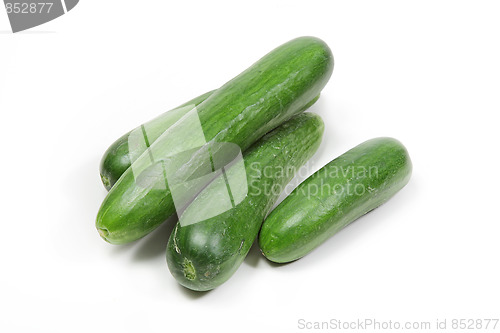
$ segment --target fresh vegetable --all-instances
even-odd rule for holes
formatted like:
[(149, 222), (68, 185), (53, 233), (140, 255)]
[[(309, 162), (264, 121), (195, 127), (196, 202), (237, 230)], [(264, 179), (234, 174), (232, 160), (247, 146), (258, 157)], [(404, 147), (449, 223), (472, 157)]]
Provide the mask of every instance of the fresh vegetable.
[[(180, 284), (192, 290), (203, 291), (212, 289), (220, 285), (230, 278), (243, 261), (256, 237), (264, 219), (275, 203), (282, 190), (294, 175), (296, 170), (302, 166), (315, 152), (320, 144), (324, 127), (321, 117), (311, 113), (304, 113), (293, 118), (259, 140), (244, 154), (244, 163), (247, 173), (240, 174), (239, 169), (233, 166), (207, 186), (194, 200), (182, 214), (170, 237), (167, 248), (167, 261), (170, 271)], [(221, 214), (213, 216), (213, 210), (226, 205), (225, 195), (228, 185), (238, 189), (248, 186), (248, 192), (241, 202)]]
[[(101, 159), (100, 170), (101, 180), (108, 191), (139, 156), (146, 151), (153, 142), (165, 131), (192, 109), (210, 96), (214, 92), (212, 91), (195, 98), (172, 110), (166, 112), (154, 119), (142, 125), (127, 133), (115, 141), (106, 151)], [(143, 131), (146, 133), (147, 141), (143, 139)]]
[(265, 257), (274, 262), (283, 263), (299, 259), (317, 247), (340, 230), (361, 216), (384, 203), (408, 183), (412, 170), (412, 164), (406, 148), (397, 140), (390, 138), (377, 138), (365, 142), (350, 150), (326, 165), (303, 182), (280, 204), (272, 212), (263, 224), (259, 237), (260, 248)]
[[(314, 102), (329, 79), (333, 70), (333, 59), (330, 49), (323, 41), (312, 37), (301, 37), (284, 44), (269, 53), (248, 69), (221, 87), (197, 107), (195, 112), (190, 112), (163, 133), (123, 174), (110, 191), (101, 206), (96, 221), (96, 226), (101, 236), (107, 241), (114, 244), (124, 244), (141, 238), (156, 228), (176, 211), (166, 168), (178, 167), (174, 179), (191, 180), (201, 175), (214, 161), (221, 165), (228, 161), (227, 154), (210, 150), (218, 143), (232, 143), (244, 151), (265, 134), (304, 110)], [(194, 193), (207, 183), (199, 182), (190, 182), (185, 186), (191, 189), (185, 193)], [(178, 155), (183, 155), (187, 150), (191, 152), (189, 158), (180, 158), (186, 163), (180, 164)]]

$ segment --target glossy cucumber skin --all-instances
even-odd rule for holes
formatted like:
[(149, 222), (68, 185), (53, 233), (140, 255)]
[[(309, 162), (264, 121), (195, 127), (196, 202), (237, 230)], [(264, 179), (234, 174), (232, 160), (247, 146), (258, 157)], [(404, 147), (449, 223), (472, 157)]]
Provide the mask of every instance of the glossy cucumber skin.
[[(140, 155), (146, 151), (148, 147), (142, 146), (129, 147), (129, 138), (132, 132), (142, 130), (141, 125), (135, 129), (125, 134), (118, 139), (107, 149), (102, 158), (100, 164), (100, 175), (104, 186), (109, 191), (122, 175)], [(208, 98), (214, 91), (210, 91), (187, 102), (172, 110), (168, 111), (161, 115), (149, 121), (143, 125), (147, 130), (150, 145), (166, 130), (183, 116), (190, 110), (189, 106), (196, 106)]]
[(358, 218), (387, 201), (408, 183), (412, 172), (412, 164), (406, 148), (398, 141), (392, 138), (381, 137), (366, 141), (333, 160), (304, 181), (281, 203), (273, 210), (264, 223), (259, 235), (259, 245), (265, 257), (276, 263), (284, 263), (293, 261), (306, 255), (340, 230)]
[[(280, 195), (281, 191), (291, 179), (297, 170), (310, 159), (319, 147), (324, 129), (323, 123), (320, 117), (311, 113), (304, 113), (293, 118), (259, 140), (244, 154), (244, 160), (248, 193), (239, 204), (221, 214), (194, 224), (181, 225), (186, 214), (202, 217), (206, 215), (203, 209), (208, 201), (212, 205), (216, 205), (221, 191), (225, 191), (224, 177), (218, 177), (203, 190), (185, 210), (170, 237), (167, 248), (167, 264), (172, 274), (180, 284), (192, 290), (203, 291), (213, 289), (228, 280), (242, 263), (257, 235), (263, 221)], [(227, 179), (231, 179), (232, 168), (227, 171)]]
[[(202, 103), (196, 109), (206, 142), (227, 142), (236, 144), (243, 152), (265, 134), (297, 114), (303, 111), (315, 101), (331, 76), (333, 69), (333, 57), (329, 48), (323, 41), (313, 37), (301, 37), (284, 44), (269, 53), (248, 69), (221, 87)], [(145, 169), (151, 159), (146, 151), (122, 176), (108, 194), (100, 208), (96, 221), (96, 226), (101, 236), (107, 241), (114, 244), (124, 244), (141, 238), (156, 228), (176, 211), (172, 196), (164, 174), (148, 174), (148, 187), (138, 186), (133, 169)], [(181, 119), (152, 144), (148, 151), (157, 151), (159, 156), (183, 151), (183, 147), (189, 147), (193, 140), (189, 125)], [(196, 156), (178, 171), (190, 173), (189, 169), (201, 168), (207, 163)]]

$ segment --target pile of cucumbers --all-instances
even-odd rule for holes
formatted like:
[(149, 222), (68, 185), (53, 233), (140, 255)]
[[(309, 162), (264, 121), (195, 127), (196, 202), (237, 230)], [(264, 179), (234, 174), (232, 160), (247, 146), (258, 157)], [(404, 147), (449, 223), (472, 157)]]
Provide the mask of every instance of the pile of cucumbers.
[(322, 40), (312, 37), (301, 37), (283, 44), (266, 55), (246, 70), (216, 90), (208, 92), (144, 124), (124, 135), (111, 145), (102, 158), (100, 169), (102, 182), (109, 192), (99, 210), (96, 221), (96, 228), (103, 239), (112, 244), (130, 243), (150, 233), (170, 217), (177, 214), (178, 219), (168, 241), (166, 253), (168, 268), (180, 284), (190, 289), (200, 291), (210, 290), (227, 281), (240, 265), (257, 237), (262, 254), (272, 262), (285, 263), (301, 258), (354, 220), (385, 202), (409, 182), (412, 166), (407, 150), (399, 141), (391, 138), (376, 138), (363, 143), (333, 160), (304, 181), (280, 204), (272, 210), (283, 189), (314, 154), (320, 145), (324, 130), (324, 123), (318, 115), (305, 111), (316, 102), (333, 72), (333, 57), (330, 49)]

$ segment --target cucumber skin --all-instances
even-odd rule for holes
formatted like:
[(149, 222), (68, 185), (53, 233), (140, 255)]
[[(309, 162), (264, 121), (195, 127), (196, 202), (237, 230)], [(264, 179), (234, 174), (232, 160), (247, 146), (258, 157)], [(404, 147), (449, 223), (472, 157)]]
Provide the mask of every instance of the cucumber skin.
[[(262, 138), (244, 153), (244, 161), (247, 175), (248, 195), (235, 207), (219, 215), (194, 224), (183, 226), (178, 222), (171, 234), (167, 247), (167, 264), (172, 274), (181, 285), (196, 291), (207, 291), (219, 286), (230, 278), (243, 261), (257, 236), (263, 221), (280, 195), (281, 191), (266, 191), (274, 186), (282, 190), (294, 175), (295, 171), (307, 162), (317, 150), (321, 142), (324, 126), (320, 117), (311, 113), (304, 113), (293, 118)], [(223, 181), (222, 176), (215, 180), (200, 193), (186, 210), (198, 210), (198, 200), (205, 197), (217, 201), (217, 182)], [(280, 167), (291, 172), (279, 175)]]
[[(361, 216), (374, 209), (388, 200), (407, 184), (411, 176), (412, 170), (412, 164), (406, 148), (397, 140), (383, 137), (370, 140), (359, 145), (330, 162), (303, 182), (281, 203), (273, 210), (264, 223), (259, 235), (259, 245), (264, 256), (271, 261), (278, 263), (284, 263), (296, 260), (306, 255), (340, 230)], [(319, 195), (308, 195), (312, 190), (327, 189)], [(348, 171), (344, 176), (340, 170), (356, 170), (355, 175)], [(368, 171), (372, 169), (371, 176), (366, 177), (361, 170)], [(339, 193), (330, 194), (335, 187)], [(344, 186), (344, 191), (340, 191), (340, 186)], [(358, 192), (354, 191), (357, 185)]]
[[(315, 101), (331, 76), (333, 69), (333, 57), (329, 48), (323, 41), (313, 37), (301, 37), (284, 44), (269, 53), (248, 69), (218, 89), (206, 100), (196, 108), (207, 142), (228, 142), (236, 144), (244, 151), (266, 133), (275, 128), (295, 115), (303, 111)], [(101, 206), (96, 219), (96, 228), (103, 239), (113, 244), (125, 244), (136, 240), (148, 234), (176, 212), (170, 189), (160, 190), (138, 187), (130, 167), (122, 176), (108, 194)], [(166, 147), (169, 143), (161, 139), (173, 128), (169, 128), (152, 146)], [(145, 152), (135, 163), (140, 164), (149, 158)], [(160, 177), (156, 181), (161, 184), (165, 183), (164, 177)], [(175, 126), (183, 126), (177, 122)], [(181, 139), (189, 140), (187, 136)]]
[[(111, 189), (121, 176), (131, 165), (145, 150), (141, 147), (137, 147), (130, 149), (129, 144), (129, 137), (132, 132), (141, 128), (139, 127), (121, 136), (107, 149), (102, 158), (100, 164), (100, 174), (103, 184), (108, 191)], [(151, 120), (144, 124), (148, 129), (148, 138), (151, 144), (166, 130), (189, 111), (189, 109), (177, 110), (189, 105), (197, 106), (209, 97), (214, 91), (210, 91), (187, 102), (172, 110), (166, 112), (158, 117)]]

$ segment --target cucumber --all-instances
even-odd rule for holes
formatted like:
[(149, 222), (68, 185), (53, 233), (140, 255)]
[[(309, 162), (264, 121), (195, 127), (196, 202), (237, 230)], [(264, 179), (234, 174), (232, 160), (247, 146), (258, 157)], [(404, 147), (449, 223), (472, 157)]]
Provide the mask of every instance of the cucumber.
[[(248, 69), (218, 89), (208, 98), (162, 134), (145, 153), (138, 158), (111, 189), (101, 206), (96, 219), (96, 226), (101, 237), (112, 244), (123, 244), (139, 239), (152, 231), (177, 211), (168, 180), (167, 168), (173, 169), (172, 165), (177, 167), (175, 179), (191, 180), (211, 166), (214, 159), (222, 166), (228, 160), (223, 152), (217, 159), (213, 158), (220, 151), (210, 151), (218, 143), (229, 143), (235, 145), (244, 151), (265, 134), (308, 107), (315, 101), (332, 74), (333, 68), (333, 57), (329, 48), (323, 41), (312, 37), (301, 37), (284, 44), (269, 53)], [(184, 199), (192, 198), (206, 183), (200, 182), (195, 184), (189, 183)], [(177, 158), (189, 149), (192, 154), (188, 157)], [(179, 159), (185, 160), (184, 164), (179, 163)], [(199, 177), (207, 181), (208, 177)]]
[(259, 235), (259, 243), (261, 251), (266, 258), (277, 263), (285, 263), (301, 258), (317, 247), (340, 230), (361, 216), (374, 209), (388, 200), (408, 183), (412, 170), (412, 164), (406, 148), (397, 140), (383, 137), (370, 140), (359, 145), (330, 162), (303, 182), (280, 204), (273, 210), (264, 223)]
[(129, 145), (130, 139), (135, 133), (140, 132), (144, 129), (147, 133), (148, 142), (151, 144), (167, 129), (186, 114), (195, 106), (199, 104), (209, 97), (214, 91), (210, 91), (187, 102), (172, 110), (168, 111), (144, 124), (127, 133), (115, 141), (106, 151), (101, 159), (100, 168), (100, 175), (104, 186), (109, 191), (121, 176), (139, 156), (147, 150), (148, 145), (144, 144), (136, 144), (132, 146)]
[[(230, 278), (243, 261), (256, 237), (265, 217), (272, 208), (282, 190), (294, 175), (296, 170), (306, 163), (312, 156), (320, 145), (324, 126), (320, 117), (311, 113), (304, 113), (293, 118), (259, 140), (244, 154), (244, 162), (246, 173), (241, 174), (235, 166), (228, 169), (225, 175), (219, 176), (200, 193), (182, 214), (171, 235), (167, 247), (167, 263), (172, 274), (180, 284), (192, 290), (203, 291), (212, 289), (220, 285)], [(221, 214), (206, 219), (205, 216), (212, 216), (214, 207), (225, 207), (224, 193), (228, 192), (228, 185), (232, 189), (248, 188), (248, 192), (241, 202)]]

